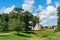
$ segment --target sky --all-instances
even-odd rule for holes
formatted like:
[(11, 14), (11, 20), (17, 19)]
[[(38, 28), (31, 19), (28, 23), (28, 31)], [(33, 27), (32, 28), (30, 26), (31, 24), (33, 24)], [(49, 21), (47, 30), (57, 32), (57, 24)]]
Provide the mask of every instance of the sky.
[(12, 11), (15, 7), (19, 7), (23, 9), (25, 10), (23, 11), (28, 11), (32, 13), (33, 15), (37, 15), (35, 14), (37, 10), (38, 12), (39, 10), (39, 17), (41, 22), (39, 23), (45, 26), (50, 26), (57, 25), (57, 17), (58, 19), (57, 15), (57, 11), (56, 11), (58, 6), (60, 5), (60, 0), (0, 0), (0, 13), (4, 13), (2, 12), (7, 13), (8, 13)]

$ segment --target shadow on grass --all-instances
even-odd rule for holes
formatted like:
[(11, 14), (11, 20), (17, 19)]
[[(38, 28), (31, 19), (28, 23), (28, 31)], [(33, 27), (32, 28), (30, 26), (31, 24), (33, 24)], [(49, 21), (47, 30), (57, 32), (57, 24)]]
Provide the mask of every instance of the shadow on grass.
[(19, 34), (15, 34), (15, 35), (23, 37), (27, 37), (30, 38), (32, 37), (27, 35), (21, 34), (17, 35)]
[(22, 33), (31, 34), (35, 34), (37, 33), (31, 32), (24, 32)]
[(0, 37), (5, 37), (9, 35), (7, 35), (0, 35)]

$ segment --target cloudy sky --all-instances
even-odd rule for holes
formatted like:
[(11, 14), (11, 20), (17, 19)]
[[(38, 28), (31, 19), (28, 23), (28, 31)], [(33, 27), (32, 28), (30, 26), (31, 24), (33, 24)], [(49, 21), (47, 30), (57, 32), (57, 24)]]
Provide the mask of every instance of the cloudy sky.
[(0, 13), (5, 12), (3, 13), (8, 13), (12, 11), (14, 8), (15, 7), (21, 7), (25, 10), (23, 11), (28, 11), (35, 15), (35, 12), (38, 11), (39, 11), (40, 20), (42, 21), (39, 23), (45, 26), (46, 24), (48, 26), (57, 25), (57, 17), (58, 19), (57, 15), (57, 11), (56, 11), (58, 6), (60, 5), (59, 2), (60, 4), (60, 0), (0, 0)]

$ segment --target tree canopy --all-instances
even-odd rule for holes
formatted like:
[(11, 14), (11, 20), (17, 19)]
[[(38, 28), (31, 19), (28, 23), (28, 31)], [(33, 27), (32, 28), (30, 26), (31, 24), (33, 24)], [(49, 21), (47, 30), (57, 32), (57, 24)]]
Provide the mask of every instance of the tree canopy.
[(26, 31), (26, 32), (30, 30), (31, 30), (29, 26), (30, 26), (32, 25), (28, 22), (31, 21), (33, 22), (33, 25), (35, 25), (37, 20), (37, 17), (33, 16), (32, 13), (27, 11), (23, 12), (23, 9), (21, 8), (14, 8), (14, 10), (9, 13), (4, 13), (0, 14), (0, 31), (18, 31), (16, 32), (22, 31)]

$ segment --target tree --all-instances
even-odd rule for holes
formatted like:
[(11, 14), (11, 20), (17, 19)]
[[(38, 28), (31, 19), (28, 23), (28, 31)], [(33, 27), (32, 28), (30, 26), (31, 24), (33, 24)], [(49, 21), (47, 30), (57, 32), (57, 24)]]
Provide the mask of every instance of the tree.
[(28, 32), (30, 30), (29, 25), (30, 27), (29, 21), (31, 21), (33, 16), (30, 12), (26, 11), (27, 12), (22, 12), (24, 13), (20, 14), (22, 18), (21, 20), (25, 22), (26, 26), (25, 27), (25, 31)]
[(9, 30), (14, 31), (15, 26), (16, 28), (16, 24), (18, 21), (16, 20), (19, 20), (20, 23), (20, 13), (24, 10), (21, 8), (14, 8), (14, 9), (11, 13), (10, 11), (9, 18)]
[(15, 9), (11, 12), (16, 13), (18, 14), (22, 12), (24, 10), (21, 8), (13, 8)]
[(6, 32), (7, 30), (8, 32), (8, 25), (9, 19), (8, 14), (2, 14), (3, 19), (2, 20), (2, 24), (3, 28), (2, 26), (2, 31)]
[(23, 29), (27, 32), (31, 30), (29, 26), (30, 26), (32, 25), (28, 22), (31, 21), (33, 22), (33, 25), (35, 25), (37, 17), (36, 19), (36, 17), (32, 15), (33, 14), (27, 11), (25, 11), (24, 13), (22, 8), (13, 8), (15, 9), (11, 12), (7, 14), (6, 12), (4, 15), (4, 13), (0, 15), (0, 27), (1, 25), (0, 30), (5, 31), (17, 31), (19, 35), (19, 31), (23, 31)]
[(38, 20), (39, 19), (35, 16), (33, 16), (32, 19), (32, 27), (34, 28)]
[[(13, 13), (12, 17), (13, 16), (12, 20), (13, 19), (14, 19), (13, 24), (14, 28), (13, 26), (15, 32), (16, 30), (18, 34), (19, 36), (19, 31), (23, 31), (25, 29), (25, 25), (24, 21), (20, 20), (22, 19), (22, 15), (19, 15), (22, 13), (23, 9), (19, 8), (15, 8), (11, 13)], [(11, 24), (12, 26), (12, 23)]]
[(17, 22), (16, 22), (15, 26), (16, 24), (15, 31), (17, 32), (18, 36), (20, 31), (24, 31), (25, 27), (25, 23), (20, 21), (19, 23), (19, 21)]
[(22, 15), (19, 15), (22, 13), (23, 9), (19, 8), (15, 8), (11, 13), (10, 11), (9, 18), (9, 30), (14, 31), (16, 31), (18, 34), (19, 36), (19, 31), (23, 31), (25, 28), (25, 22), (20, 20), (22, 19)]
[(3, 18), (1, 13), (0, 15), (0, 33), (2, 31), (3, 25)]
[(9, 31), (14, 31), (14, 28), (17, 26), (15, 25), (16, 23), (17, 16), (15, 15), (18, 15), (12, 12), (8, 15), (9, 17), (9, 22), (8, 23)]
[(58, 31), (60, 31), (60, 5), (57, 9), (57, 14), (58, 12), (57, 16), (58, 14), (58, 21), (57, 25), (58, 27)]

